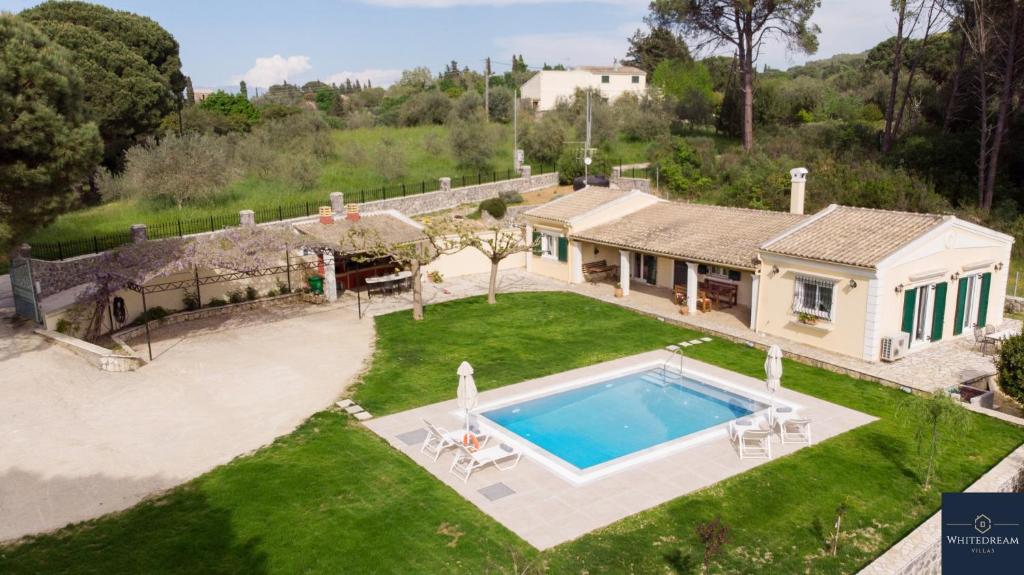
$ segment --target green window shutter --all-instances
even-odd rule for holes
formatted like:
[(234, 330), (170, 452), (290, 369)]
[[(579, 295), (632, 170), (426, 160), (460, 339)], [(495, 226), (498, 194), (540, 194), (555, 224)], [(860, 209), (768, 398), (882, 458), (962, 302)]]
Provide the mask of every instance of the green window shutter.
[(944, 318), (946, 307), (946, 297), (948, 284), (944, 281), (935, 285), (935, 293), (933, 309), (933, 321), (931, 337), (931, 341), (938, 341), (942, 339), (944, 323)]
[(905, 290), (903, 310), (902, 325), (901, 331), (908, 333), (913, 333), (913, 325), (916, 307), (917, 292), (916, 288), (914, 289)]
[(532, 240), (533, 244), (532, 249), (534, 255), (541, 255), (541, 243), (540, 241), (541, 237), (541, 233), (537, 231), (533, 231)]
[(966, 307), (966, 301), (968, 278), (960, 278), (958, 284), (958, 290), (956, 303), (955, 322), (953, 330), (954, 335), (960, 335), (962, 332)]
[(977, 323), (978, 327), (983, 327), (987, 326), (987, 311), (988, 307), (991, 283), (991, 273), (984, 273), (982, 276), (982, 287), (981, 289)]
[(563, 236), (558, 238), (557, 252), (558, 260), (562, 262), (568, 262), (568, 241), (566, 237)]

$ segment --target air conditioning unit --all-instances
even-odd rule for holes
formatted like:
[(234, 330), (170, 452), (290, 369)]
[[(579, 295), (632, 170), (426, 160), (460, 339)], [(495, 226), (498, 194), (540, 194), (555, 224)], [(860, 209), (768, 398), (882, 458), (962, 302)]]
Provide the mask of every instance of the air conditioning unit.
[(883, 336), (881, 342), (881, 360), (891, 362), (902, 358), (908, 350), (909, 344), (909, 334), (905, 333), (900, 333), (895, 335)]

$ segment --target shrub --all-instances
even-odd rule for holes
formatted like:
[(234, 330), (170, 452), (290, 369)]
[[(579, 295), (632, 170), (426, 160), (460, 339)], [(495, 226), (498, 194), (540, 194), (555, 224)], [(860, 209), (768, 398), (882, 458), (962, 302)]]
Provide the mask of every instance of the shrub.
[(489, 213), (494, 219), (500, 219), (504, 217), (507, 211), (507, 207), (504, 201), (499, 198), (490, 198), (480, 203), (479, 207), (479, 211)]
[(432, 125), (439, 125), (444, 124), (452, 108), (452, 103), (449, 97), (436, 89), (416, 94), (404, 102), (399, 109), (399, 123), (404, 126)]
[(210, 300), (207, 305), (209, 307), (219, 307), (227, 305), (227, 301), (219, 297), (217, 297)]
[(291, 293), (292, 289), (288, 286), (287, 282), (279, 280), (277, 283), (277, 291), (282, 295), (286, 294)]
[(141, 325), (149, 321), (153, 321), (162, 319), (170, 314), (170, 312), (161, 306), (155, 306), (148, 309), (144, 313), (140, 314), (132, 321), (132, 325)]
[(542, 164), (554, 164), (558, 159), (565, 145), (569, 128), (567, 124), (558, 117), (553, 115), (548, 115), (529, 125), (522, 139), (522, 145), (526, 158), (531, 162), (538, 162)]
[(201, 303), (197, 294), (191, 290), (185, 289), (182, 298), (182, 303), (185, 309), (190, 311), (200, 309)]
[(63, 318), (61, 318), (57, 323), (55, 328), (57, 332), (64, 334), (73, 334), (77, 329), (76, 323)]
[(227, 292), (228, 301), (233, 304), (241, 303), (245, 298), (244, 292), (240, 289), (235, 289)]
[[(559, 176), (559, 182), (564, 185), (571, 184), (575, 178), (584, 175), (584, 163), (580, 157), (578, 148), (566, 148), (558, 159), (557, 168)], [(606, 154), (599, 152), (594, 158), (589, 170), (589, 175), (609, 175), (611, 170), (611, 163)]]
[(491, 161), (494, 155), (494, 140), (488, 125), (482, 119), (472, 120), (457, 119), (450, 124), (449, 141), (452, 152), (459, 168), (478, 172), (489, 171), (491, 167)]
[(428, 276), (429, 280), (433, 283), (443, 283), (443, 274), (436, 270), (429, 272)]
[(1019, 403), (1024, 403), (1024, 335), (1016, 335), (1005, 340), (1002, 345), (997, 360), (999, 388), (1010, 397)]
[(522, 203), (524, 200), (522, 196), (518, 191), (512, 190), (500, 192), (498, 197), (507, 205), (510, 204), (515, 204)]
[(252, 301), (258, 299), (259, 295), (258, 291), (255, 287), (251, 286), (247, 286), (245, 289), (245, 300)]
[(266, 297), (271, 298), (275, 297), (279, 295), (279, 293), (277, 289), (272, 289), (267, 292)]

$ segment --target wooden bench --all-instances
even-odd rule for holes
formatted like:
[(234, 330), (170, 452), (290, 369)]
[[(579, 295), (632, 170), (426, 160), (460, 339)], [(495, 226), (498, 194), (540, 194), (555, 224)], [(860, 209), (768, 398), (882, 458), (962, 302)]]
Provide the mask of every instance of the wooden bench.
[(598, 279), (598, 276), (605, 277), (618, 270), (618, 266), (611, 265), (607, 264), (606, 260), (601, 260), (599, 261), (591, 262), (582, 264), (582, 269), (584, 277), (589, 281), (593, 279)]

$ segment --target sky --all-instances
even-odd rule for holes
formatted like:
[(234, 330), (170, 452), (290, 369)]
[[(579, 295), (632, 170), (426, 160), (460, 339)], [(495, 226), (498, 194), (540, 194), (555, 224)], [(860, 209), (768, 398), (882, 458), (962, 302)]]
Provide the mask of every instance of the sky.
[[(482, 71), (484, 58), (491, 57), (495, 74), (510, 69), (512, 54), (523, 54), (528, 65), (539, 68), (543, 63), (571, 66), (608, 65), (625, 55), (628, 37), (643, 24), (649, 0), (306, 0), (300, 1), (232, 0), (98, 0), (102, 4), (148, 16), (170, 31), (180, 43), (183, 71), (192, 78), (195, 88), (234, 88), (241, 79), (252, 89), (286, 81), (299, 84), (316, 79), (330, 83), (350, 78), (385, 86), (400, 78), (401, 70), (425, 65), (436, 74), (450, 61)], [(781, 42), (767, 44), (757, 63), (783, 69), (813, 59), (864, 51), (892, 34), (894, 26), (889, 0), (823, 0), (812, 21), (821, 27), (820, 48), (814, 57), (789, 53)], [(0, 11), (16, 12), (37, 4), (39, 0), (0, 0)]]

